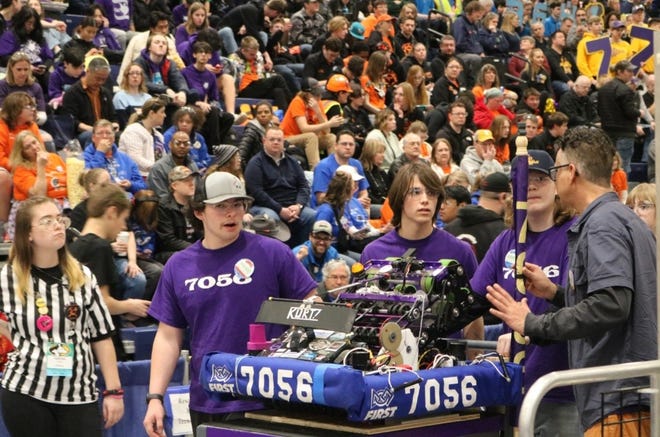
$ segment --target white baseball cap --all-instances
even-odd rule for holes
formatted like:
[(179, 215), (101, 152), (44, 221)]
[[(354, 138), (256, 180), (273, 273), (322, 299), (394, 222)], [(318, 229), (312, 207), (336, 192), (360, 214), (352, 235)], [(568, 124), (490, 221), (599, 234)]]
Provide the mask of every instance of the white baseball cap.
[(348, 165), (341, 165), (336, 169), (335, 174), (339, 172), (342, 172), (350, 175), (353, 181), (359, 181), (361, 180), (365, 177), (360, 175), (355, 167)]

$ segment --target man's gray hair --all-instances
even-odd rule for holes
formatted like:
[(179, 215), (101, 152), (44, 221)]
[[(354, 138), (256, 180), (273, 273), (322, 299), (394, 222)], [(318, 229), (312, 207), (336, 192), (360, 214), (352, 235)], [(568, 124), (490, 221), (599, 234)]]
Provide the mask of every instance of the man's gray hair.
[(343, 259), (339, 258), (328, 261), (323, 267), (322, 270), (323, 280), (325, 281), (333, 270), (339, 267), (343, 267), (346, 271), (347, 274), (350, 278), (350, 269), (346, 262)]
[(110, 71), (110, 67), (109, 63), (105, 57), (101, 56), (96, 56), (91, 59), (87, 65), (86, 71), (92, 73), (104, 70), (106, 71)]

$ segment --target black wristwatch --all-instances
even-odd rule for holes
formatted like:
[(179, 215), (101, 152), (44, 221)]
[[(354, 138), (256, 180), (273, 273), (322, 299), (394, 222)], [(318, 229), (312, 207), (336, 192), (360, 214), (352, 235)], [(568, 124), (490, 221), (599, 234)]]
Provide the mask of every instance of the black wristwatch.
[(150, 401), (156, 399), (160, 401), (162, 403), (164, 403), (164, 397), (162, 394), (154, 393), (148, 393), (146, 396), (146, 404), (148, 405)]

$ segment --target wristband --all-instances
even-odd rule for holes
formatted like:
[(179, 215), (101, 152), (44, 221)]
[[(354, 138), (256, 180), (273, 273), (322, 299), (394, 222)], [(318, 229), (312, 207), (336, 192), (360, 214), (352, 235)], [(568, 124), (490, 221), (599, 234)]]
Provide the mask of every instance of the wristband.
[(164, 403), (164, 397), (162, 394), (154, 393), (148, 393), (146, 396), (146, 402), (148, 405), (150, 401), (156, 399), (160, 401), (162, 403)]
[(124, 393), (124, 390), (121, 388), (117, 389), (109, 390), (102, 391), (104, 392), (102, 393), (104, 397), (108, 396), (119, 397), (123, 397)]

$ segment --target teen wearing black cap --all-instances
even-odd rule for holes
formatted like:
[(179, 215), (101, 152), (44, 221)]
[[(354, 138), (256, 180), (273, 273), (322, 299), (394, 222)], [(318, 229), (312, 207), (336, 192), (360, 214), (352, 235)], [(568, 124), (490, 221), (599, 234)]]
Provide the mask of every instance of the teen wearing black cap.
[(470, 244), (475, 252), (478, 261), (480, 262), (493, 241), (505, 227), (503, 217), (507, 199), (511, 191), (508, 175), (496, 172), (488, 175), (481, 181), (480, 188), (481, 194), (477, 205), (469, 205), (459, 210), (456, 219), (445, 226), (445, 230)]

